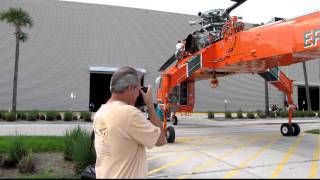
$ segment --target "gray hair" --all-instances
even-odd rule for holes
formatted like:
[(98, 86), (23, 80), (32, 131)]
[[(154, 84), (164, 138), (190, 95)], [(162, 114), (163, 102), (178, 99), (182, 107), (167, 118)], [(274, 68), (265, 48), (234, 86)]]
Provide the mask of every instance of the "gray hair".
[(136, 87), (140, 79), (139, 74), (134, 68), (130, 67), (123, 67), (119, 69), (112, 75), (112, 76), (110, 84), (110, 89), (111, 93), (122, 93), (129, 87)]

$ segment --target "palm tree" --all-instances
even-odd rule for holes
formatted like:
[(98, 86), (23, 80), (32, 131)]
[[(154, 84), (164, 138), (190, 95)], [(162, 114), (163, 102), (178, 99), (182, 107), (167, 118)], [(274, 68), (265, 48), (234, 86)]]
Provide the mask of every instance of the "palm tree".
[(28, 27), (28, 25), (31, 29), (33, 22), (31, 18), (28, 13), (20, 8), (9, 8), (9, 10), (5, 10), (1, 12), (0, 13), (0, 19), (1, 21), (5, 21), (9, 24), (14, 26), (15, 28), (16, 46), (15, 56), (14, 71), (13, 88), (12, 107), (12, 111), (16, 113), (16, 109), (17, 89), (18, 74), (19, 54), (19, 45), (20, 41), (25, 42), (28, 38), (27, 34), (21, 31), (22, 27)]

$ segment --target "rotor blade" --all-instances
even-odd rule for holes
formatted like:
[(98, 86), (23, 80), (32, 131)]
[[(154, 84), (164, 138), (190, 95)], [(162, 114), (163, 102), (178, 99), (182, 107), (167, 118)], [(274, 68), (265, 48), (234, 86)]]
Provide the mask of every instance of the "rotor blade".
[(228, 14), (233, 10), (245, 2), (247, 0), (230, 0), (236, 2), (235, 4), (234, 4), (230, 7), (226, 9), (226, 13), (228, 13)]
[(163, 71), (167, 69), (172, 63), (176, 61), (175, 55), (173, 54), (159, 69), (158, 71)]

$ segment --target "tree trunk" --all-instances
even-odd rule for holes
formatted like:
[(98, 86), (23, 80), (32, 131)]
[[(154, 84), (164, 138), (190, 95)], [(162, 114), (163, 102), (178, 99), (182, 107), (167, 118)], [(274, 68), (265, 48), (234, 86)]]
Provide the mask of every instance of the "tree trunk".
[(20, 31), (17, 31), (16, 34), (16, 47), (15, 56), (14, 71), (13, 88), (12, 106), (12, 111), (15, 112), (16, 112), (17, 96), (17, 88), (18, 76), (18, 72), (19, 56), (19, 49), (20, 35)]
[(269, 101), (268, 86), (268, 82), (269, 81), (265, 80), (265, 112), (266, 116), (269, 116)]
[(310, 94), (308, 80), (306, 68), (306, 62), (302, 62), (303, 64), (303, 70), (305, 81), (306, 98), (307, 102), (307, 107), (308, 111), (312, 111), (311, 103)]

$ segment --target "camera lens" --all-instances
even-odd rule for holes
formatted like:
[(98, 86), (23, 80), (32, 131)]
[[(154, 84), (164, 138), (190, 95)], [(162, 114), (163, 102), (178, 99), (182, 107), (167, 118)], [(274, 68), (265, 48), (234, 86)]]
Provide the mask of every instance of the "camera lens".
[[(139, 95), (136, 101), (135, 106), (137, 107), (141, 107), (145, 105), (144, 101), (140, 92), (139, 91)], [(145, 92), (146, 93), (148, 88), (146, 87), (141, 87), (141, 90)]]
[(148, 89), (148, 87), (141, 87), (141, 90), (146, 93)]

